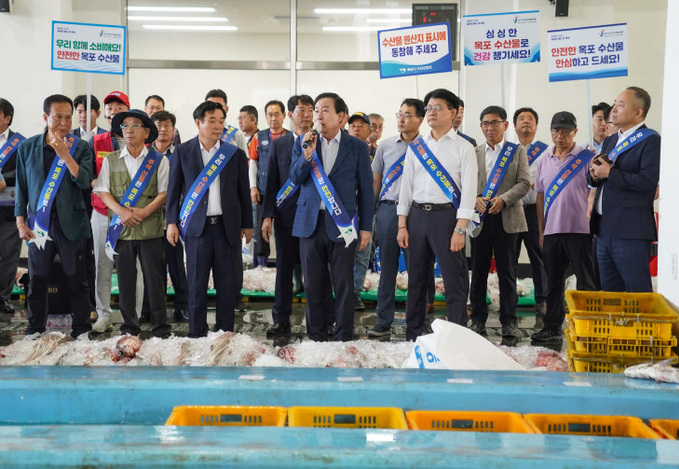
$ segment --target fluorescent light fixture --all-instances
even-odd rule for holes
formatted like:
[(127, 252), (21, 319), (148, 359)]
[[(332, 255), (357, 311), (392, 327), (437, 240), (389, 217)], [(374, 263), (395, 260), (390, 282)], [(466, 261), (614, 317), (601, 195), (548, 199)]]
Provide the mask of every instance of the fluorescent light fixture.
[(170, 7), (148, 6), (130, 6), (126, 9), (129, 11), (146, 12), (160, 12), (183, 13), (212, 13), (216, 11), (214, 7)]
[(156, 21), (179, 22), (226, 22), (229, 20), (225, 17), (179, 17), (157, 16), (128, 16), (128, 20), (139, 21)]
[(365, 21), (368, 23), (373, 23), (394, 24), (409, 24), (413, 21), (411, 19), (401, 18), (369, 18)]
[(357, 32), (378, 31), (384, 29), (384, 27), (380, 26), (325, 26), (322, 31), (331, 32)]
[(186, 31), (235, 31), (239, 29), (235, 26), (219, 26), (197, 25), (143, 25), (143, 29), (156, 30)]
[(408, 8), (315, 8), (314, 12), (318, 14), (406, 14), (410, 15), (413, 11)]

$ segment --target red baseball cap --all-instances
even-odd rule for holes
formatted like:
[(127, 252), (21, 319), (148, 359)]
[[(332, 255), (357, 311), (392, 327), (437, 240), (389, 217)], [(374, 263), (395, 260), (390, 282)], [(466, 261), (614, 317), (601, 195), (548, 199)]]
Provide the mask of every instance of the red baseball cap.
[(119, 101), (126, 105), (129, 109), (130, 105), (130, 104), (128, 96), (124, 93), (119, 91), (112, 91), (112, 92), (108, 94), (104, 100), (104, 104), (106, 104), (112, 101)]

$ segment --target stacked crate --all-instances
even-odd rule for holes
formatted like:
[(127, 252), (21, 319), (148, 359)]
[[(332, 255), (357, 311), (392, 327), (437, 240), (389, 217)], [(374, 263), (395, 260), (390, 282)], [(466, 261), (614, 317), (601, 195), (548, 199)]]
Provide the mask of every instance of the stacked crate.
[(627, 366), (645, 363), (669, 360), (673, 364), (677, 364), (677, 356), (672, 352), (672, 348), (677, 345), (677, 338), (672, 335), (672, 326), (679, 318), (661, 294), (649, 293), (635, 293), (566, 291), (566, 299), (569, 312), (567, 316), (568, 327), (565, 333), (568, 346), (567, 355), (570, 371), (583, 372), (599, 372), (622, 373)]

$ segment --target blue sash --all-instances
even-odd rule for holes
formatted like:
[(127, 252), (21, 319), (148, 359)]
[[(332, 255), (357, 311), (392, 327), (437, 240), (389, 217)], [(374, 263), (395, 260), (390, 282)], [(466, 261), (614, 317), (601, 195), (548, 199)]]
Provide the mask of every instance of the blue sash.
[(311, 165), (312, 177), (318, 192), (327, 210), (328, 210), (340, 233), (340, 237), (344, 239), (346, 248), (353, 241), (358, 239), (357, 228), (355, 224), (357, 216), (352, 221), (338, 196), (323, 167), (315, 150)]
[(409, 143), (409, 147), (413, 152), (416, 158), (424, 167), (426, 171), (434, 180), (444, 193), (448, 199), (452, 202), (456, 209), (459, 208), (461, 192), (447, 170), (442, 166), (423, 140), (419, 138)]
[[(127, 188), (119, 204), (126, 208), (135, 207), (139, 199), (146, 188), (153, 174), (164, 156), (149, 146), (148, 152), (144, 161), (137, 171), (131, 183)], [(105, 253), (113, 262), (114, 254), (118, 254), (114, 250), (118, 239), (124, 228), (122, 221), (117, 215), (114, 215), (109, 225), (105, 247)]]
[(624, 151), (628, 150), (648, 137), (653, 135), (657, 135), (657, 132), (651, 129), (647, 128), (639, 128), (635, 133), (631, 135), (616, 146), (614, 150), (608, 154), (608, 158), (614, 163), (618, 156)]
[(289, 178), (278, 192), (276, 198), (276, 208), (279, 209), (284, 202), (297, 192), (298, 186), (293, 183)]
[(11, 156), (16, 150), (19, 144), (26, 139), (22, 135), (18, 133), (14, 133), (5, 143), (0, 150), (0, 169)]
[(535, 143), (531, 144), (526, 148), (527, 152), (527, 157), (529, 165), (530, 166), (535, 162), (540, 155), (550, 146), (540, 141), (536, 141)]
[(383, 180), (380, 195), (378, 200), (381, 200), (384, 195), (395, 181), (402, 175), (405, 161), (405, 152), (388, 170), (386, 175)]
[(579, 153), (565, 169), (559, 173), (549, 185), (544, 197), (544, 215), (546, 217), (554, 201), (566, 186), (581, 169), (585, 167), (588, 162), (596, 155), (590, 150), (584, 150)]
[(510, 142), (505, 142), (492, 169), (491, 174), (481, 194), (482, 198), (486, 199), (486, 208), (483, 213), (479, 213), (480, 222), (472, 221), (475, 228), (481, 224), (485, 218), (490, 204), (490, 200), (496, 196), (500, 186), (512, 160), (515, 152), (518, 145)]
[(184, 239), (187, 227), (199, 204), (209, 187), (215, 180), (221, 171), (230, 160), (239, 147), (229, 144), (221, 144), (219, 149), (197, 177), (191, 187), (182, 204), (179, 215), (180, 221), (178, 228), (182, 239)]
[[(56, 155), (44, 184), (42, 188), (36, 213), (32, 229), (36, 237), (28, 242), (33, 242), (38, 249), (43, 249), (47, 241), (51, 240), (48, 235), (51, 209), (58, 190), (65, 174), (68, 171), (64, 160)], [(66, 138), (69, 149), (69, 155), (73, 156), (81, 138), (69, 133)], [(29, 228), (31, 223), (29, 220)]]
[(233, 137), (236, 133), (238, 129), (234, 127), (226, 124), (220, 139), (222, 143), (228, 143)]

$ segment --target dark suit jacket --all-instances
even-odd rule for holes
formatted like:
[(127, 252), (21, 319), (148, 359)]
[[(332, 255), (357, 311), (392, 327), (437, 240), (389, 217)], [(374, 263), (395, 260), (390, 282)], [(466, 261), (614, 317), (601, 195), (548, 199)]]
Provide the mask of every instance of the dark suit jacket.
[[(228, 241), (232, 244), (240, 246), (241, 238), (241, 229), (253, 228), (253, 218), (248, 179), (247, 158), (243, 150), (237, 149), (232, 157), (219, 174), (222, 215), (224, 226)], [(192, 185), (204, 167), (201, 152), (200, 143), (197, 136), (190, 140), (177, 146), (170, 161), (170, 170), (167, 197), (167, 223), (179, 224), (179, 213), (183, 199), (189, 192)], [(199, 203), (186, 231), (186, 236), (193, 237), (201, 236), (205, 224), (209, 194), (209, 188)]]
[[(592, 234), (599, 234), (602, 229), (608, 237), (619, 239), (634, 239), (657, 240), (657, 233), (653, 203), (659, 179), (660, 149), (660, 135), (654, 135), (647, 138), (627, 151), (620, 153), (610, 171), (608, 179), (598, 182), (592, 180), (591, 173), (587, 175), (589, 184), (597, 188), (595, 199), (595, 205), (603, 189), (602, 216), (593, 207), (590, 225)], [(615, 147), (619, 136), (615, 134), (608, 137), (603, 143), (601, 153), (610, 153)], [(644, 124), (641, 128), (647, 128)]]
[(293, 131), (285, 134), (272, 142), (273, 144), (269, 151), (269, 159), (266, 192), (267, 196), (264, 201), (264, 206), (263, 217), (267, 217), (276, 218), (276, 222), (282, 226), (288, 228), (292, 228), (294, 223), (297, 202), (299, 197), (299, 189), (283, 203), (279, 211), (276, 207), (276, 196), (281, 187), (286, 183), (290, 176), (290, 170), (292, 158), (293, 146), (296, 143)]
[(477, 143), (475, 139), (463, 133), (458, 131), (458, 135), (460, 136), (471, 143), (472, 145), (472, 146), (476, 147), (477, 145)]
[[(77, 178), (73, 178), (69, 171), (64, 176), (53, 203), (56, 208), (62, 230), (67, 238), (73, 242), (91, 237), (90, 224), (83, 198), (82, 191), (90, 187), (93, 176), (90, 150), (87, 142), (80, 140), (73, 156), (74, 159), (80, 166)], [(27, 217), (29, 213), (34, 216), (38, 205), (41, 191), (47, 176), (44, 166), (44, 154), (43, 149), (45, 134), (41, 133), (22, 142), (17, 151), (15, 216)]]
[[(372, 173), (368, 147), (366, 143), (342, 131), (337, 157), (328, 177), (336, 192), (336, 196), (342, 201), (350, 220), (358, 210), (359, 222), (359, 230), (371, 232), (374, 212), (374, 197), (372, 183)], [(299, 196), (293, 230), (293, 235), (302, 238), (310, 237), (316, 229), (321, 199), (317, 191), (311, 170), (311, 163), (304, 158), (301, 145), (294, 145), (290, 176), (293, 183), (300, 185)], [(330, 240), (338, 243), (343, 241), (339, 236), (339, 231), (327, 210), (325, 210), (325, 221), (327, 234)], [(319, 140), (317, 147), (319, 158), (323, 160), (321, 153), (321, 144)]]
[[(16, 161), (18, 149), (17, 149), (2, 167), (2, 171), (1, 171), (7, 186), (12, 187), (16, 185), (15, 176), (16, 178)], [(0, 206), (0, 221), (5, 221), (10, 222), (15, 220), (14, 215), (14, 208), (10, 206)], [(7, 142), (8, 142), (15, 133), (10, 129), (8, 132)]]
[[(80, 138), (81, 136), (81, 128), (79, 127), (77, 128), (72, 130), (71, 133)], [(98, 127), (97, 135), (98, 134), (106, 133), (108, 131), (99, 127)]]

